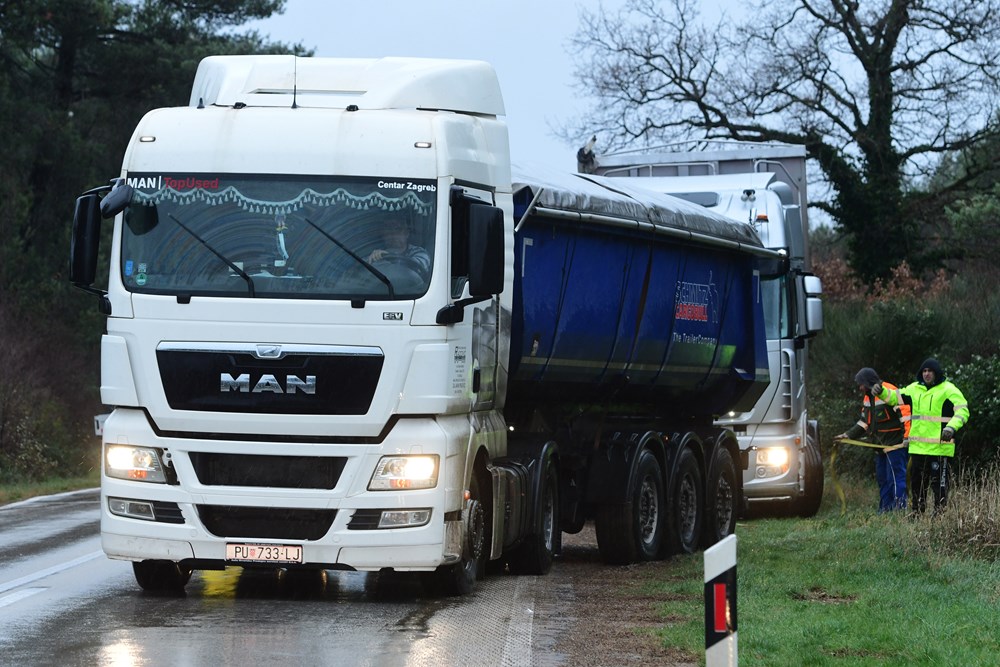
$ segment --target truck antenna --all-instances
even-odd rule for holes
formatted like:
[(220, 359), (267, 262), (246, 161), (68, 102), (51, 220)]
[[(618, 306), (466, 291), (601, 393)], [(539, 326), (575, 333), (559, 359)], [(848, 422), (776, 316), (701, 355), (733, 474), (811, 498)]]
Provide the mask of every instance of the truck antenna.
[(297, 102), (297, 56), (293, 55), (293, 101), (291, 107), (293, 109), (298, 109)]

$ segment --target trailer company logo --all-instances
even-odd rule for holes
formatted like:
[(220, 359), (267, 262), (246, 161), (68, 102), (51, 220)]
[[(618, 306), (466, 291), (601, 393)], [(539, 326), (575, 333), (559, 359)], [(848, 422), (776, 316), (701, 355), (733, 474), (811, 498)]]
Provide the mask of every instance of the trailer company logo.
[(718, 323), (718, 294), (713, 283), (698, 283), (678, 281), (675, 296), (675, 318), (679, 320)]
[(284, 386), (274, 375), (264, 374), (256, 382), (252, 383), (249, 373), (244, 373), (234, 378), (230, 373), (222, 372), (220, 376), (220, 393), (226, 393), (230, 392), (260, 394), (266, 393), (281, 394), (295, 394), (299, 392), (316, 395), (316, 375), (307, 375), (304, 381), (296, 375), (286, 375)]
[(142, 190), (147, 189), (161, 190), (165, 188), (181, 191), (198, 189), (211, 190), (219, 190), (219, 179), (200, 179), (192, 177), (177, 178), (169, 176), (127, 178), (126, 182), (134, 188)]

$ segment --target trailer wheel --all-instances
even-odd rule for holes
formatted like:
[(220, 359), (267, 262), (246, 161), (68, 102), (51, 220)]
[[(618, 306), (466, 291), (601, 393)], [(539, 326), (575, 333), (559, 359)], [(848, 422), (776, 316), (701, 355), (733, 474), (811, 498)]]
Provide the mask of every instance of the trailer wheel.
[(670, 553), (690, 554), (695, 552), (698, 548), (701, 537), (702, 514), (704, 491), (700, 470), (694, 454), (689, 448), (683, 448), (678, 452), (677, 472), (669, 492), (667, 544)]
[(192, 568), (184, 566), (172, 561), (162, 560), (146, 560), (132, 563), (135, 580), (144, 591), (165, 593), (170, 592), (177, 593), (182, 592), (192, 575)]
[(739, 503), (736, 465), (729, 450), (721, 446), (715, 451), (715, 462), (711, 469), (709, 480), (706, 490), (707, 497), (703, 547), (710, 547), (734, 532), (739, 509)]
[(426, 573), (423, 579), (425, 589), (432, 594), (441, 594), (450, 596), (467, 595), (473, 591), (477, 580), (485, 573), (487, 522), (486, 511), (481, 501), (478, 478), (474, 473), (470, 485), (470, 498), (466, 503), (463, 515), (466, 524), (466, 528), (461, 560), (455, 564), (439, 566), (435, 571)]
[(560, 540), (559, 513), (558, 478), (554, 465), (549, 462), (546, 473), (542, 478), (542, 487), (539, 491), (541, 500), (540, 507), (541, 511), (536, 530), (523, 541), (519, 546), (512, 550), (507, 559), (511, 574), (528, 575), (544, 575), (550, 570), (554, 555), (559, 549)]
[(656, 559), (660, 553), (665, 523), (663, 479), (661, 467), (654, 455), (648, 450), (641, 450), (636, 468), (636, 474), (630, 497), (627, 503), (601, 507), (594, 518), (599, 550), (604, 562), (611, 564), (625, 564)]
[(796, 503), (796, 512), (800, 517), (807, 518), (815, 516), (819, 509), (821, 503), (824, 486), (822, 454), (812, 437), (808, 437), (803, 457), (805, 466), (804, 477), (804, 494)]

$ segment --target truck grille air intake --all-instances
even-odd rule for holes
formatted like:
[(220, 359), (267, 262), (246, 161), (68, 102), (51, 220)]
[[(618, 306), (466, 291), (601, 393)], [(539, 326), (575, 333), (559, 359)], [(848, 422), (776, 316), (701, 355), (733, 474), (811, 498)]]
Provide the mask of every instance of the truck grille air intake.
[(196, 505), (198, 514), (206, 529), (216, 537), (231, 538), (302, 540), (319, 540), (328, 532), (336, 516), (337, 510), (318, 510), (266, 507), (253, 507), (218, 505)]
[(305, 489), (335, 489), (346, 463), (346, 457), (312, 457), (294, 456), (227, 454), (190, 452), (189, 456), (200, 483), (207, 486), (227, 486)]

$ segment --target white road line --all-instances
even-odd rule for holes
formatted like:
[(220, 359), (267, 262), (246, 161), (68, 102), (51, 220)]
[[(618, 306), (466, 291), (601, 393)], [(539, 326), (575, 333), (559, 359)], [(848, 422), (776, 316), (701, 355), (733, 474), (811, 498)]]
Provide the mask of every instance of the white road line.
[(510, 620), (499, 664), (504, 667), (510, 666), (514, 667), (531, 664), (533, 651), (532, 641), (534, 610), (536, 603), (535, 594), (538, 576), (518, 576), (515, 588)]
[(48, 576), (59, 573), (78, 566), (101, 557), (105, 555), (103, 551), (96, 551), (91, 553), (63, 563), (5, 583), (0, 583), (0, 594), (8, 591), (33, 582)]
[(4, 607), (43, 591), (47, 590), (47, 588), (26, 588), (2, 597), (0, 597), (0, 608)]

